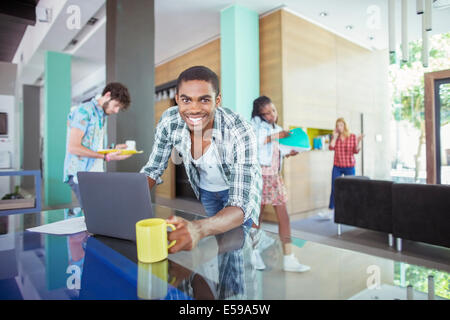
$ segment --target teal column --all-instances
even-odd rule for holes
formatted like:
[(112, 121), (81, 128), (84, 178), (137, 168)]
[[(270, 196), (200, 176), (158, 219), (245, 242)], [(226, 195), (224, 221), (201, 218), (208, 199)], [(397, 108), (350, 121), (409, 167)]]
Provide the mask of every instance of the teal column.
[(233, 5), (221, 11), (220, 27), (221, 29), (221, 70), (222, 106), (229, 108), (239, 113), (246, 119), (250, 119), (251, 115), (253, 100), (259, 96), (259, 86), (260, 82), (259, 71), (259, 16), (257, 12), (248, 9), (239, 5)]
[(44, 75), (45, 83), (45, 110), (44, 133), (44, 173), (43, 177), (44, 185), (44, 202), (46, 206), (51, 206), (71, 203), (71, 190), (69, 186), (63, 183), (63, 173), (66, 143), (67, 117), (70, 110), (71, 102), (71, 56), (69, 55), (56, 52), (46, 52), (45, 57), (45, 71)]

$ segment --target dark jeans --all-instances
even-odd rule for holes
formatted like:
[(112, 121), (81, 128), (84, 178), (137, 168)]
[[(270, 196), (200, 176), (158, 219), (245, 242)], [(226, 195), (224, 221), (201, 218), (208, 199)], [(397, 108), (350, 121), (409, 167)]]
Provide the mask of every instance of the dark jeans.
[(82, 208), (81, 198), (80, 196), (79, 185), (73, 181), (73, 176), (69, 176), (69, 180), (67, 182), (76, 196), (80, 207)]
[(329, 208), (334, 210), (334, 182), (337, 177), (350, 175), (354, 176), (355, 174), (355, 167), (341, 167), (333, 166), (332, 175), (332, 188), (330, 198)]
[[(216, 192), (209, 191), (199, 188), (200, 196), (200, 201), (201, 201), (206, 213), (207, 213), (208, 217), (214, 216), (214, 215), (225, 207), (228, 201), (228, 195), (229, 189), (225, 190)], [(249, 227), (251, 227), (253, 223), (252, 219), (248, 219), (243, 225)]]

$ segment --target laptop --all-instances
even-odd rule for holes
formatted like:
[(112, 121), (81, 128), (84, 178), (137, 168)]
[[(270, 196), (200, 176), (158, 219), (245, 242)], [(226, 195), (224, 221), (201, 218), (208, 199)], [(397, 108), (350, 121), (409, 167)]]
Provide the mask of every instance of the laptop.
[(89, 233), (122, 239), (136, 241), (136, 233), (135, 224), (140, 220), (154, 217), (148, 183), (145, 174), (141, 173), (111, 172), (113, 173), (95, 172), (78, 172), (77, 176), (79, 184), (80, 195), (84, 213), (86, 226)]

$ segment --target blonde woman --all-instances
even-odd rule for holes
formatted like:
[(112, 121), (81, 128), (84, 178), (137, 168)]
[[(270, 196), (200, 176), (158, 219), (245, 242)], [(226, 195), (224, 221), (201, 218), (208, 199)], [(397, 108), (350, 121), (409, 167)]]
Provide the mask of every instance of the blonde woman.
[(359, 153), (361, 146), (361, 142), (363, 138), (363, 135), (357, 136), (349, 131), (346, 121), (342, 118), (337, 118), (335, 128), (331, 142), (330, 141), (329, 149), (335, 151), (334, 158), (334, 164), (332, 172), (332, 187), (329, 205), (329, 211), (321, 212), (319, 214), (322, 218), (331, 219), (334, 212), (334, 182), (336, 178), (345, 175), (355, 175), (355, 159), (354, 154)]

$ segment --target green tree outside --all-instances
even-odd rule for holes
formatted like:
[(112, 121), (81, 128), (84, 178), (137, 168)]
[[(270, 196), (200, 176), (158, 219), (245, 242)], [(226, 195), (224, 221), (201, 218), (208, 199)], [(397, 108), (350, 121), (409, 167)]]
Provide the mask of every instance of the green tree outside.
[[(444, 33), (430, 37), (430, 47), (429, 68), (423, 68), (421, 53), (422, 49), (422, 40), (417, 40), (409, 43), (409, 52), (410, 58), (408, 62), (402, 62), (397, 57), (398, 64), (391, 64), (389, 68), (389, 79), (390, 91), (392, 95), (391, 104), (394, 119), (397, 121), (406, 120), (413, 124), (414, 127), (420, 131), (419, 144), (415, 156), (415, 181), (418, 181), (421, 155), (425, 141), (424, 100), (424, 73), (443, 70), (450, 69), (450, 33)], [(450, 89), (444, 85), (441, 94), (443, 98), (441, 102), (441, 126), (448, 124), (450, 120)], [(396, 53), (400, 53), (399, 49)]]
[[(405, 287), (411, 284), (415, 290), (425, 293), (428, 293), (428, 276), (432, 275), (434, 277), (435, 289), (435, 295), (443, 298), (450, 299), (450, 273), (442, 272), (424, 267), (406, 264), (401, 262), (394, 262), (394, 284), (400, 286)], [(405, 282), (402, 284), (402, 264), (405, 271), (404, 278)]]

